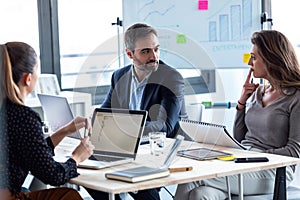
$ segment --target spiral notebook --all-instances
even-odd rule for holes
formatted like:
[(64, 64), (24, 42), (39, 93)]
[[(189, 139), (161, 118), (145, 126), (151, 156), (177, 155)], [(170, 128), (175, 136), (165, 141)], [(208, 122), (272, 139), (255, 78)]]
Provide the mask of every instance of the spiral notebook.
[(248, 149), (240, 143), (230, 135), (225, 126), (216, 124), (209, 123), (190, 120), (182, 120), (179, 122), (180, 126), (184, 132), (188, 135), (195, 141), (201, 143), (210, 144), (241, 149)]

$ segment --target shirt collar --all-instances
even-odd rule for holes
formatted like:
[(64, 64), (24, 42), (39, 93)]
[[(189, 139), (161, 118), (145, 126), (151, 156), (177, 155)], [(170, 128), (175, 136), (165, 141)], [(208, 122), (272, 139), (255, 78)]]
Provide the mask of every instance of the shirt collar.
[(149, 73), (148, 74), (141, 82), (139, 82), (136, 75), (134, 71), (134, 67), (132, 63), (131, 69), (132, 77), (134, 81), (138, 83), (142, 83), (147, 82), (152, 73), (152, 71)]

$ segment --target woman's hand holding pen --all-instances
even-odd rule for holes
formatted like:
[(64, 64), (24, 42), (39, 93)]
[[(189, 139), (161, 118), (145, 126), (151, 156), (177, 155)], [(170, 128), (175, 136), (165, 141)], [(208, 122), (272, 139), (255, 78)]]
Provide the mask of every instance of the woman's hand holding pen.
[(76, 117), (73, 121), (75, 126), (72, 127), (76, 129), (72, 131), (74, 132), (82, 128), (85, 128), (85, 132), (87, 130), (89, 134), (91, 131), (91, 126), (87, 118), (81, 117)]
[(243, 109), (246, 105), (246, 103), (248, 99), (253, 93), (257, 88), (259, 86), (258, 82), (257, 84), (253, 83), (252, 78), (251, 80), (251, 75), (253, 70), (251, 68), (248, 73), (247, 77), (243, 86), (242, 93), (238, 101), (238, 107), (239, 109)]
[(58, 130), (50, 136), (53, 144), (55, 148), (64, 138), (64, 137), (68, 136), (72, 134), (78, 130), (85, 127), (85, 132), (91, 133), (91, 126), (87, 118), (81, 117), (76, 117), (76, 118), (67, 124), (63, 127)]
[(79, 116), (77, 117), (68, 124), (65, 127), (65, 136), (71, 135), (73, 133), (83, 128), (85, 128), (85, 131), (88, 131), (89, 134), (91, 131), (91, 126), (87, 118), (81, 117)]
[(93, 153), (94, 147), (95, 149), (94, 145), (92, 145), (91, 141), (90, 141), (88, 136), (82, 138), (80, 143), (72, 153), (72, 158), (76, 161), (77, 165), (81, 162), (85, 160), (90, 157)]
[(91, 133), (91, 128), (90, 123), (89, 123), (87, 118), (77, 117), (74, 121), (76, 129), (79, 129), (84, 127), (84, 134), (83, 138), (79, 139), (82, 141), (80, 143), (73, 152), (72, 154), (72, 158), (76, 161), (77, 165), (81, 162), (85, 160), (93, 154), (94, 146), (89, 139), (90, 131)]

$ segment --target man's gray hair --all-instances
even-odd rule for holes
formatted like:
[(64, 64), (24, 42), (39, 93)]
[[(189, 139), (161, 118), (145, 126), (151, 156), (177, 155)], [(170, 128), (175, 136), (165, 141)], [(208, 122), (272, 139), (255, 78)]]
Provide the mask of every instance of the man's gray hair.
[(145, 37), (152, 33), (153, 34), (156, 36), (157, 36), (157, 31), (152, 27), (146, 24), (140, 23), (136, 23), (128, 28), (125, 33), (124, 37), (125, 47), (132, 51), (134, 51), (135, 47), (135, 43), (137, 39)]

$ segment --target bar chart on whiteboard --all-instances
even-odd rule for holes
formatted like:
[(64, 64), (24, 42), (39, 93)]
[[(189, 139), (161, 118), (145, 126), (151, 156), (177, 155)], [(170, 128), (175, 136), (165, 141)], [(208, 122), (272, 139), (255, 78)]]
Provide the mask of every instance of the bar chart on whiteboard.
[(162, 50), (161, 55), (162, 59), (174, 66), (179, 65), (184, 68), (185, 67), (195, 66), (201, 69), (228, 68), (239, 68), (247, 65), (243, 61), (243, 56), (251, 50), (252, 46), (250, 42), (250, 38), (252, 33), (261, 29), (260, 19), (261, 13), (261, 1), (257, 0), (175, 0), (123, 0), (123, 24), (125, 29), (134, 23), (141, 22), (151, 25), (157, 29)]

